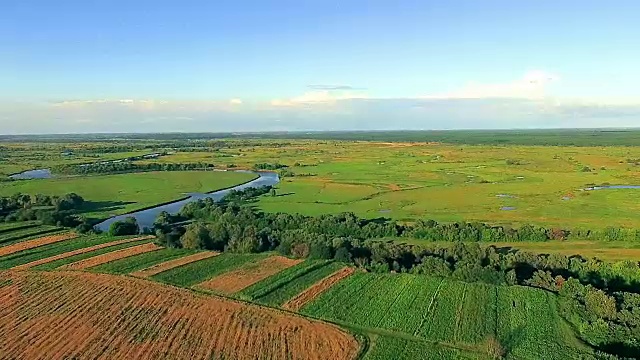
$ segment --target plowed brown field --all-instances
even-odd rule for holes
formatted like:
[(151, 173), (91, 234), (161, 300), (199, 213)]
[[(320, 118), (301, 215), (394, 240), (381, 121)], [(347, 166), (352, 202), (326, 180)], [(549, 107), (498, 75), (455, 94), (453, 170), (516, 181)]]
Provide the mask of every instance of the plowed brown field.
[(225, 273), (213, 278), (198, 285), (195, 287), (227, 294), (235, 293), (253, 284), (279, 272), (289, 267), (299, 264), (302, 260), (297, 260), (291, 259), (281, 256), (272, 256), (255, 263), (251, 264), (240, 269)]
[(143, 278), (150, 277), (165, 271), (181, 266), (197, 261), (206, 259), (221, 254), (217, 252), (208, 251), (206, 252), (199, 252), (195, 254), (172, 260), (161, 263), (148, 268), (137, 271), (130, 274), (130, 275)]
[(359, 344), (351, 335), (332, 325), (307, 319), (275, 310), (194, 293), (135, 278), (80, 272), (45, 272), (7, 271), (0, 274), (0, 357), (8, 359), (210, 359), (355, 359), (359, 350)]
[(10, 255), (17, 252), (34, 248), (70, 239), (77, 237), (78, 235), (74, 233), (65, 233), (67, 234), (62, 234), (43, 237), (31, 240), (21, 242), (11, 245), (3, 247), (0, 247), (0, 256)]
[(140, 254), (161, 249), (162, 247), (152, 243), (148, 243), (131, 247), (99, 255), (86, 259), (82, 260), (60, 267), (60, 269), (71, 270), (80, 270), (89, 268), (106, 263), (116, 260)]
[(355, 272), (355, 269), (351, 267), (346, 267), (321, 280), (304, 291), (283, 305), (282, 308), (293, 311), (297, 311), (335, 284), (341, 280), (349, 276)]
[(89, 247), (68, 252), (54, 256), (42, 259), (37, 260), (32, 262), (15, 267), (12, 269), (20, 270), (24, 270), (36, 266), (54, 261), (81, 254), (109, 247), (118, 245), (142, 240), (151, 238), (147, 236), (148, 237), (141, 237), (129, 239), (125, 239), (96, 245)]

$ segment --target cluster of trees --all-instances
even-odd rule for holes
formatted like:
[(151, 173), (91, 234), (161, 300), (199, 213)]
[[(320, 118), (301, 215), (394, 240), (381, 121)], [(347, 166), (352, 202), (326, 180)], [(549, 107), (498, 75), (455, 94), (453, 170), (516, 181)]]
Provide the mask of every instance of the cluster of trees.
[(273, 163), (275, 164), (269, 163), (255, 163), (253, 167), (254, 170), (277, 170), (286, 168), (289, 166), (278, 163)]
[(178, 171), (201, 170), (210, 170), (214, 168), (214, 164), (206, 163), (153, 163), (139, 164), (127, 161), (121, 161), (119, 162), (110, 162), (80, 165), (71, 165), (67, 164), (58, 166), (52, 169), (54, 172), (63, 174), (72, 175), (103, 174), (110, 174), (136, 172), (163, 171)]
[(140, 233), (140, 228), (137, 221), (134, 217), (128, 217), (121, 221), (117, 221), (111, 224), (109, 228), (109, 234), (112, 236), (116, 236), (135, 235)]
[(62, 196), (52, 196), (40, 194), (33, 195), (18, 193), (8, 197), (0, 197), (0, 221), (8, 222), (37, 220), (41, 221), (45, 224), (68, 227), (76, 227), (78, 231), (85, 232), (89, 231), (92, 227), (86, 219), (78, 214), (78, 210), (82, 208), (86, 201), (80, 196), (74, 193), (70, 193)]

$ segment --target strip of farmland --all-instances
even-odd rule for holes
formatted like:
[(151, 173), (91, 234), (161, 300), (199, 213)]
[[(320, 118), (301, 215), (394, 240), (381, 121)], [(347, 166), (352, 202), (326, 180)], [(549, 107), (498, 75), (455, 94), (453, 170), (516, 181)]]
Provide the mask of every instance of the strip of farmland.
[(81, 270), (86, 269), (112, 261), (147, 252), (154, 251), (161, 249), (162, 247), (152, 243), (148, 243), (103, 254), (66, 265), (60, 268), (67, 270)]

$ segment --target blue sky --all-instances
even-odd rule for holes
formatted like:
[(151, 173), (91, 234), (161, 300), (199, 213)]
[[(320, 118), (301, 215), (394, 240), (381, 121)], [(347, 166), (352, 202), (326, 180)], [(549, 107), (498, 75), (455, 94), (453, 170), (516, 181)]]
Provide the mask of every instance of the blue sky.
[(506, 128), (640, 126), (640, 72), (637, 67), (640, 60), (640, 26), (636, 26), (640, 7), (639, 1), (433, 1), (219, 1), (7, 1), (0, 12), (0, 133), (127, 131), (232, 131), (385, 129)]

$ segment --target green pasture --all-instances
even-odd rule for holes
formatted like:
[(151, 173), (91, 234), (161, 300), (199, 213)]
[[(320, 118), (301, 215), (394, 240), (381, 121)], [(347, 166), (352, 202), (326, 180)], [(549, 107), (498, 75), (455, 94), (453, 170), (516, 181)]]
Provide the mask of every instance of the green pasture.
[(90, 217), (101, 218), (124, 213), (149, 206), (185, 197), (187, 193), (200, 192), (208, 192), (228, 187), (251, 180), (255, 176), (245, 173), (225, 172), (181, 171), (179, 172), (157, 172), (77, 177), (68, 177), (49, 179), (22, 180), (0, 183), (0, 196), (9, 196), (19, 192), (31, 194), (40, 193), (50, 195), (61, 195), (72, 192), (77, 193), (88, 201), (84, 214)]

